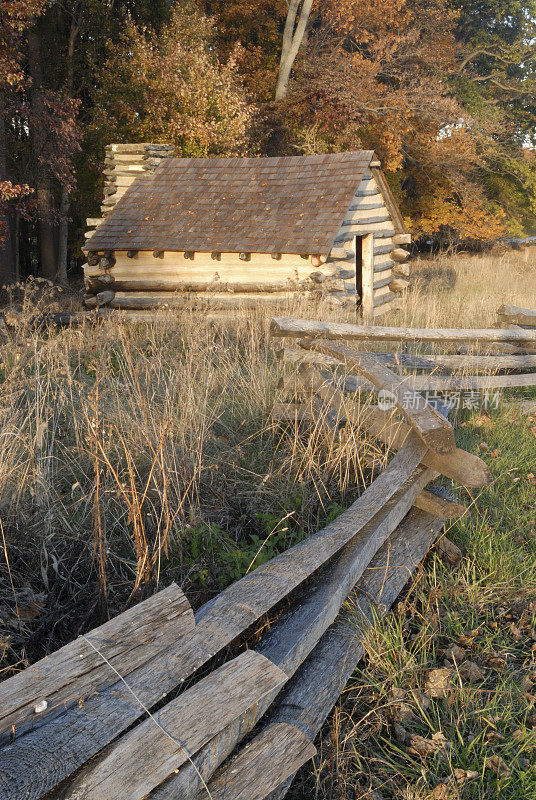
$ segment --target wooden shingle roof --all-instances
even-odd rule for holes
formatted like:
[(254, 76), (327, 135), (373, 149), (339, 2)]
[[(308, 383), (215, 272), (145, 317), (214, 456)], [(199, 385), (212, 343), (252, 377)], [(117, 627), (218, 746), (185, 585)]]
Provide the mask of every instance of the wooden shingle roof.
[(204, 251), (315, 254), (327, 254), (361, 180), (373, 157), (373, 150), (322, 155), (266, 158), (165, 159), (154, 172), (141, 173), (83, 248), (87, 251), (124, 250)]

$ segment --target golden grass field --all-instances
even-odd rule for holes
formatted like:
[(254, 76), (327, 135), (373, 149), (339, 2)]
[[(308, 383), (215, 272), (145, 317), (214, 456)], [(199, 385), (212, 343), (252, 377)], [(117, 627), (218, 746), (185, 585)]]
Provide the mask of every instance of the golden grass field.
[[(182, 586), (195, 607), (253, 567), (315, 531), (348, 505), (370, 480), (369, 463), (390, 455), (356, 428), (341, 441), (330, 439), (324, 428), (305, 432), (296, 426), (274, 424), (269, 416), (282, 370), (268, 335), (269, 316), (262, 312), (242, 312), (232, 330), (197, 315), (168, 316), (164, 323), (141, 325), (111, 323), (95, 328), (36, 331), (26, 322), (41, 308), (50, 307), (50, 293), (26, 289), (22, 318), (0, 356), (0, 677), (6, 677), (174, 579)], [(536, 440), (531, 422), (506, 399), (491, 416), (468, 412), (460, 417), (459, 445), (484, 456), (494, 474), (494, 485), (477, 495), (458, 488), (459, 501), (472, 505), (474, 514), (452, 526), (448, 534), (464, 551), (464, 561), (453, 571), (432, 554), (397, 608), (368, 638), (366, 657), (321, 736), (317, 763), (303, 768), (289, 796), (293, 800), (449, 800), (453, 798), (536, 798)], [(536, 308), (536, 255), (525, 262), (521, 253), (414, 260), (412, 286), (402, 310), (380, 320), (383, 325), (490, 327), (502, 302)], [(422, 701), (428, 670), (444, 666), (447, 658), (453, 683), (445, 699)], [(397, 724), (410, 736), (443, 735), (448, 745), (431, 755), (411, 754)], [(446, 655), (454, 643), (465, 652), (455, 664)], [(281, 312), (313, 317), (310, 310), (299, 305)], [(331, 309), (324, 317), (352, 319)]]
[(433, 260), (415, 259), (411, 262), (413, 289), (402, 312), (397, 316), (402, 323), (411, 326), (434, 327), (486, 327), (494, 324), (497, 308), (504, 302), (527, 308), (536, 308), (536, 247), (527, 249), (529, 259), (525, 260), (524, 251), (510, 250), (499, 256), (487, 254), (450, 257), (440, 256)]

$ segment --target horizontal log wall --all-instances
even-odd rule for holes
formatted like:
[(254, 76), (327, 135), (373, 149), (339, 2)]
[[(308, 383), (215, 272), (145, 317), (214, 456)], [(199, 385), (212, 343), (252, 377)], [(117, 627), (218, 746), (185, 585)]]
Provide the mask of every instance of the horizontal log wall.
[[(183, 307), (206, 300), (208, 305), (215, 306), (243, 305), (249, 300), (252, 305), (264, 302), (284, 301), (297, 294), (312, 300), (329, 299), (333, 304), (355, 302), (355, 254), (353, 250), (334, 250), (335, 255), (316, 267), (311, 257), (305, 258), (295, 254), (283, 254), (278, 258), (273, 258), (268, 254), (250, 253), (247, 260), (242, 260), (238, 253), (220, 253), (216, 259), (209, 252), (195, 252), (188, 258), (184, 252), (163, 252), (162, 257), (155, 257), (151, 251), (131, 252), (115, 251), (112, 265), (106, 270), (85, 264), (86, 305), (91, 308), (102, 304), (112, 308), (149, 309), (167, 303), (175, 307)], [(114, 292), (114, 296), (96, 296), (105, 291)]]
[(347, 248), (352, 248), (354, 244), (354, 237), (373, 233), (375, 238), (374, 251), (374, 273), (373, 296), (374, 318), (400, 307), (400, 284), (394, 284), (389, 288), (395, 276), (392, 270), (395, 264), (391, 254), (397, 247), (394, 239), (400, 232), (402, 224), (400, 214), (396, 209), (396, 220), (374, 173), (378, 174), (378, 169), (373, 169), (366, 172), (335, 239), (337, 244)]
[[(210, 252), (195, 252), (192, 258), (186, 258), (184, 252), (164, 252), (163, 258), (155, 258), (151, 252), (139, 251), (133, 258), (129, 258), (126, 251), (114, 251), (116, 262), (109, 273), (117, 280), (173, 280), (185, 282), (211, 282), (216, 281), (229, 282), (252, 283), (307, 279), (315, 269), (309, 259), (305, 259), (298, 255), (283, 254), (280, 259), (273, 259), (269, 254), (252, 253), (247, 261), (241, 260), (238, 253), (222, 253), (219, 260), (213, 259)], [(86, 265), (84, 270), (86, 277), (96, 277), (102, 275), (102, 270)]]
[[(255, 307), (259, 305), (275, 305), (300, 299), (297, 292), (276, 292), (270, 293), (254, 292), (228, 292), (224, 293), (210, 292), (166, 292), (116, 292), (112, 298), (99, 303), (99, 296), (91, 297), (86, 297), (86, 304), (88, 308), (104, 305), (108, 308), (114, 309), (139, 310), (163, 307), (188, 309), (193, 306), (207, 307)], [(312, 294), (310, 299), (314, 300)]]

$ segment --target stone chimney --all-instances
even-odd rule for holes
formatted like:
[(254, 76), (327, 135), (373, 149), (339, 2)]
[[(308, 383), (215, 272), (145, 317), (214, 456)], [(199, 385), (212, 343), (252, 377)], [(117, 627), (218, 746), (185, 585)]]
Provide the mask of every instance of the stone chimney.
[(140, 143), (136, 144), (111, 144), (106, 147), (104, 176), (105, 175), (104, 195), (100, 218), (88, 218), (86, 221), (88, 229), (85, 235), (86, 239), (90, 238), (131, 184), (141, 172), (154, 170), (164, 158), (170, 158), (174, 156), (174, 149), (172, 145), (164, 144)]

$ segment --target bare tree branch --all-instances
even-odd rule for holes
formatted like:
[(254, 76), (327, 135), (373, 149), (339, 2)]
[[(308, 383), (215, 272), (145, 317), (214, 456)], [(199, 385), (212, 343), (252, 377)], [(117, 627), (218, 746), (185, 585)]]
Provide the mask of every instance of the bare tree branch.
[[(300, 0), (291, 0), (284, 29), (282, 49), (275, 93), (275, 99), (279, 100), (285, 97), (292, 68), (304, 37), (313, 1), (314, 0), (303, 0), (301, 8), (298, 14)], [(298, 21), (295, 27), (296, 17)]]

